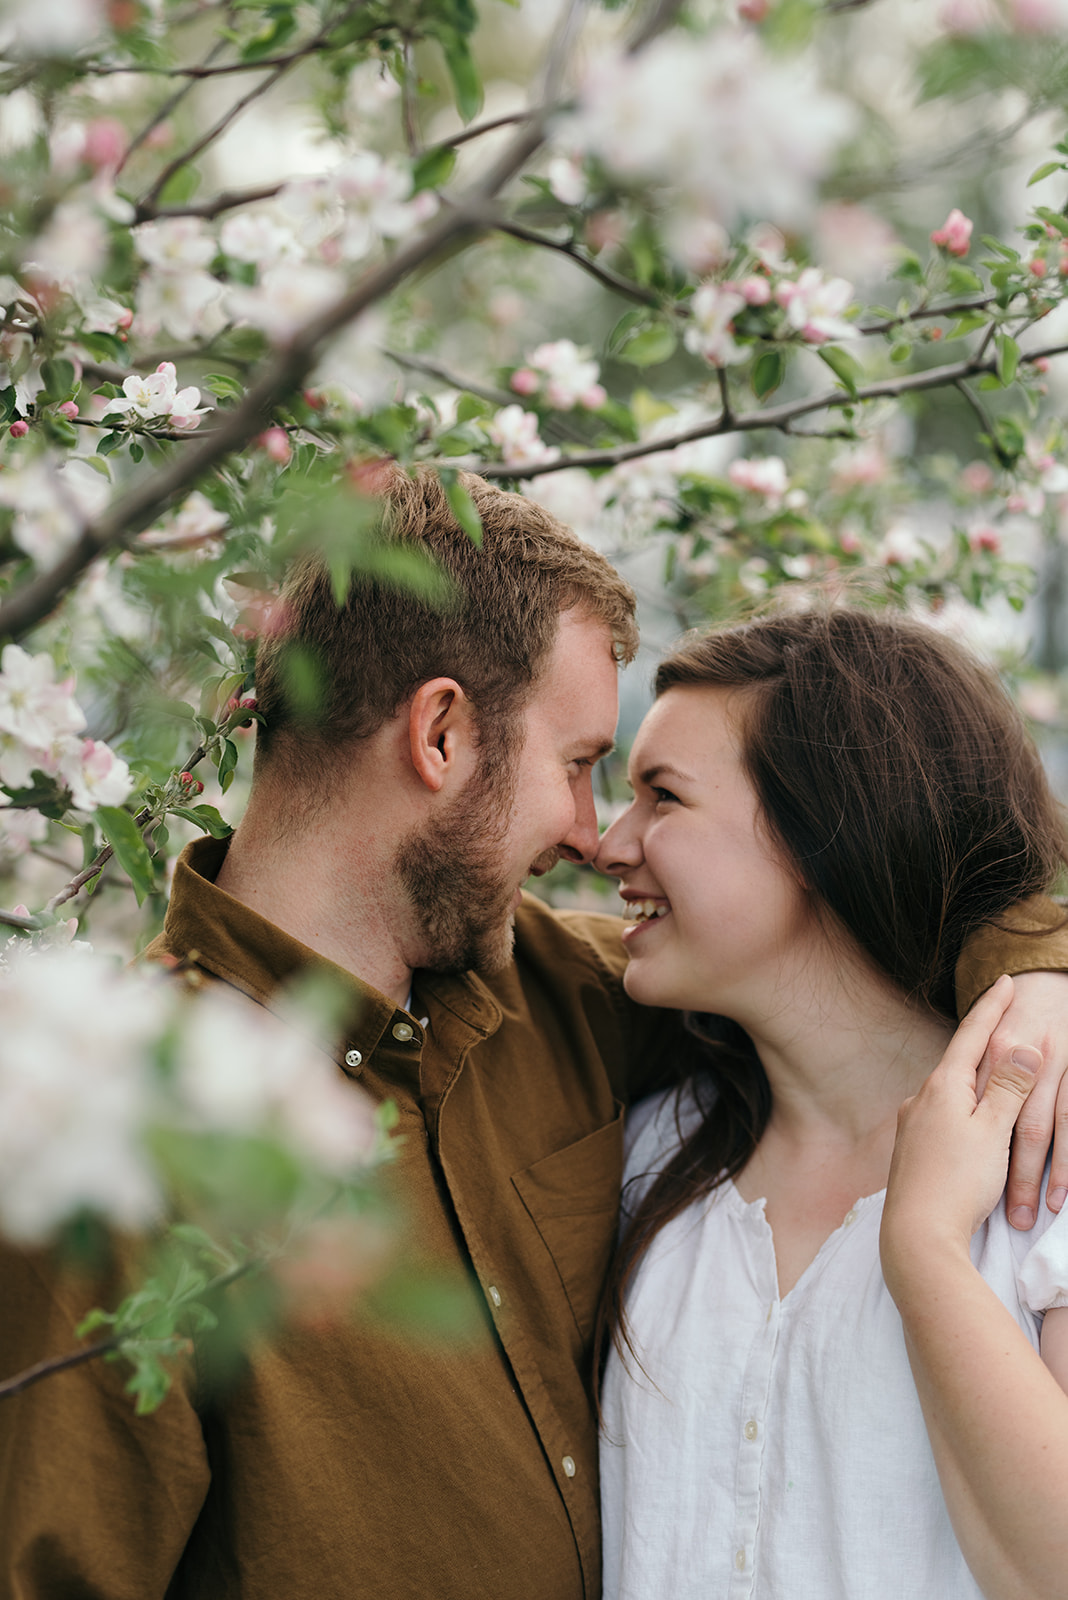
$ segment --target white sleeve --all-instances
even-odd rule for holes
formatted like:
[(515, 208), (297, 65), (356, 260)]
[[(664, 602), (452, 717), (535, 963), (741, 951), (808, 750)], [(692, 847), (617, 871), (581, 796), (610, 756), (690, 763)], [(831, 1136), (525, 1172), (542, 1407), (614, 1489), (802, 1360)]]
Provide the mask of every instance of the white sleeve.
[(1018, 1269), (1017, 1280), (1022, 1301), (1032, 1312), (1041, 1313), (1050, 1309), (1068, 1306), (1068, 1205), (1058, 1214), (1049, 1213), (1043, 1203), (1036, 1230), (1046, 1223), (1045, 1229), (1024, 1258)]
[[(661, 1171), (701, 1120), (703, 1112), (695, 1097), (691, 1082), (649, 1097), (639, 1102), (627, 1112), (624, 1137), (625, 1157), (622, 1224), (629, 1220)], [(701, 1099), (706, 1108), (711, 1102), (707, 1088)]]

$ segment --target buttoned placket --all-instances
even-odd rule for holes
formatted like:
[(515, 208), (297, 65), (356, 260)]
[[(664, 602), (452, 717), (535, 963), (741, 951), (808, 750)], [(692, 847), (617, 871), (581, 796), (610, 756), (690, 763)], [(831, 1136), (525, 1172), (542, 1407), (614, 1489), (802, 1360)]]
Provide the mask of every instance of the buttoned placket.
[(734, 1198), (743, 1209), (741, 1224), (753, 1232), (759, 1257), (759, 1285), (767, 1314), (757, 1322), (745, 1369), (739, 1410), (736, 1416), (737, 1438), (735, 1514), (731, 1545), (730, 1600), (749, 1600), (756, 1580), (756, 1551), (760, 1526), (762, 1474), (767, 1433), (770, 1392), (783, 1311), (778, 1292), (776, 1265), (772, 1232), (759, 1202), (748, 1204), (735, 1194)]

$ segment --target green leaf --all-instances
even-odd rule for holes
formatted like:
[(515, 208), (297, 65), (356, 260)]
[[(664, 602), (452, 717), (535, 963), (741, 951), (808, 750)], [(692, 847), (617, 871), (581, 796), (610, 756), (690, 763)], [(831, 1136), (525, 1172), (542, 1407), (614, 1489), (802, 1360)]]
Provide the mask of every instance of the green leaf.
[(1040, 181), (1055, 172), (1064, 170), (1064, 162), (1050, 161), (1041, 165), (1033, 171), (1027, 182), (1028, 187)]
[(1018, 344), (1007, 333), (1001, 332), (996, 336), (997, 367), (998, 375), (1005, 387), (1010, 385), (1015, 379), (1019, 361), (1020, 352)]
[(127, 874), (134, 888), (139, 905), (154, 888), (155, 880), (151, 857), (140, 829), (131, 814), (120, 807), (97, 807), (95, 815), (104, 834), (111, 845), (116, 859)]
[(40, 398), (47, 403), (62, 402), (69, 398), (74, 388), (76, 377), (74, 365), (70, 361), (63, 359), (49, 359), (42, 362), (41, 373), (44, 385)]
[(446, 496), (451, 510), (459, 525), (477, 547), (482, 544), (482, 527), (480, 515), (475, 504), (468, 491), (455, 479), (452, 483), (446, 485)]
[(952, 340), (963, 337), (987, 325), (989, 318), (987, 314), (980, 312), (969, 312), (962, 315), (952, 327), (946, 332), (946, 340)]
[(227, 737), (224, 742), (218, 766), (218, 771), (220, 787), (223, 793), (227, 791), (233, 780), (238, 761), (238, 749), (236, 743)]
[(617, 322), (608, 337), (606, 348), (608, 356), (617, 355), (636, 329), (641, 327), (647, 320), (648, 313), (638, 309), (632, 309), (623, 314)]
[(493, 409), (489, 403), (470, 393), (464, 393), (460, 397), (457, 407), (457, 422), (461, 424), (475, 419), (487, 417)]
[(851, 397), (856, 397), (858, 379), (863, 375), (862, 370), (853, 356), (846, 350), (834, 346), (818, 348), (816, 353), (837, 377)]
[(763, 352), (754, 364), (751, 381), (754, 392), (759, 399), (764, 399), (782, 385), (786, 367), (786, 360), (783, 351), (775, 349)]
[(982, 280), (972, 269), (959, 264), (953, 264), (948, 267), (947, 274), (947, 286), (950, 293), (959, 294), (981, 291), (983, 287)]
[(117, 429), (112, 429), (101, 438), (96, 448), (96, 454), (102, 456), (110, 455), (120, 448), (122, 441), (122, 432)]
[(239, 401), (244, 397), (245, 391), (243, 386), (231, 376), (226, 374), (208, 374), (203, 381), (204, 385), (217, 399)]
[(198, 190), (201, 180), (200, 173), (189, 163), (180, 168), (166, 183), (159, 197), (159, 205), (180, 205), (192, 199)]
[(675, 329), (662, 323), (644, 329), (626, 342), (619, 354), (619, 359), (629, 364), (642, 368), (659, 364), (669, 359), (675, 352), (678, 341)]
[(483, 99), (482, 83), (466, 40), (453, 33), (443, 45), (446, 62), (455, 93), (457, 108), (464, 123), (469, 123), (481, 110)]
[(228, 838), (233, 831), (232, 826), (226, 822), (216, 808), (206, 803), (194, 807), (176, 806), (169, 808), (169, 813), (183, 818), (215, 838)]
[(914, 252), (905, 251), (893, 273), (893, 277), (908, 281), (920, 283), (924, 282), (924, 267), (920, 259)]
[(447, 183), (452, 174), (456, 161), (456, 149), (448, 147), (439, 147), (427, 151), (414, 163), (412, 194), (425, 190), (438, 188)]
[(6, 422), (14, 416), (17, 406), (16, 389), (12, 384), (0, 389), (0, 422)]
[(144, 449), (141, 444), (135, 441), (131, 441), (129, 451), (130, 456), (134, 463), (140, 463), (144, 456)]

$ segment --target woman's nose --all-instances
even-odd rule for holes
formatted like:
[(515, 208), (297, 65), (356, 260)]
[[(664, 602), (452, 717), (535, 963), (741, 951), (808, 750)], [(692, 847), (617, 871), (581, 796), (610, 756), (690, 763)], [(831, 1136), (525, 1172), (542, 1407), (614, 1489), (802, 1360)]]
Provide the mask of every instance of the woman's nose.
[(598, 871), (606, 875), (620, 877), (639, 863), (641, 859), (640, 839), (634, 824), (633, 805), (611, 824), (601, 838), (593, 864)]

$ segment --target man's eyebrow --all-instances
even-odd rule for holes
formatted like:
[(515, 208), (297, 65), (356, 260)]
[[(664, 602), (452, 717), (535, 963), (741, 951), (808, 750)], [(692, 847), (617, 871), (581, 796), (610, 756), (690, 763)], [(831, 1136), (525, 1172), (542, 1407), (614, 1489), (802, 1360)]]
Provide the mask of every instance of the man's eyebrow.
[(590, 745), (584, 745), (580, 742), (576, 748), (582, 753), (576, 759), (588, 760), (592, 763), (598, 761), (612, 753), (616, 747), (614, 739), (595, 743), (591, 741)]

